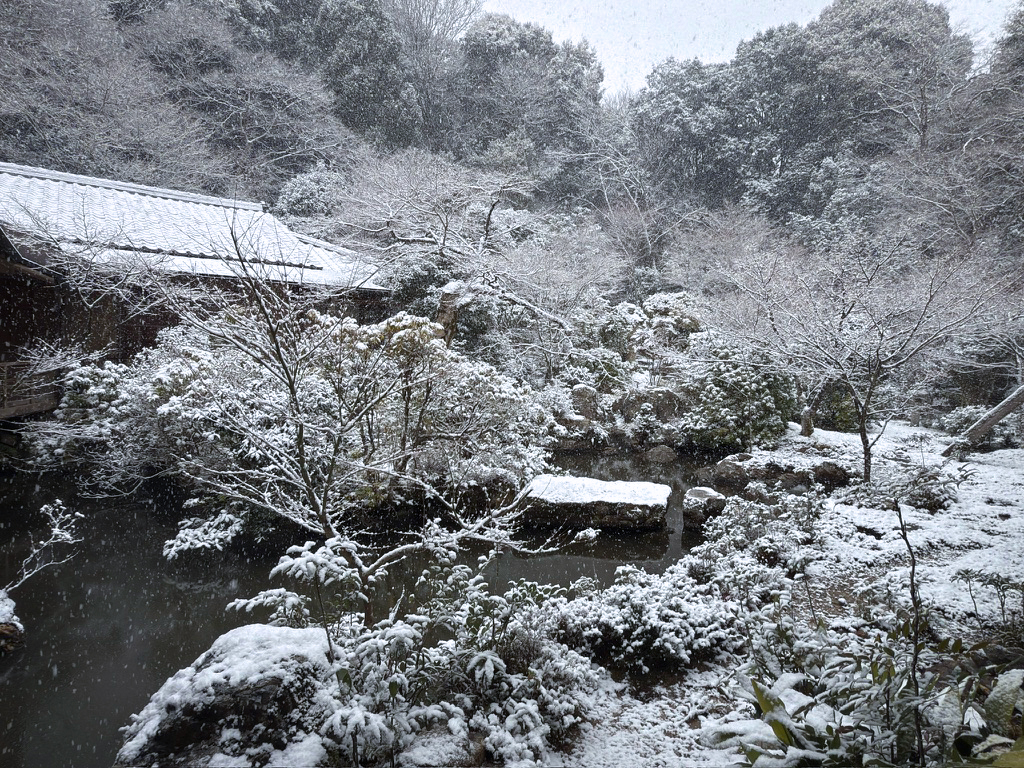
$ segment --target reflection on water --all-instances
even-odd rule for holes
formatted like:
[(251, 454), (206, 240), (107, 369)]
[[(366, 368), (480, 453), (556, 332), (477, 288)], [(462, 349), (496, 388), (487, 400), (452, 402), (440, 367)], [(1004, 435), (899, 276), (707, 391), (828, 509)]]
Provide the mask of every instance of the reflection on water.
[[(256, 619), (223, 610), (236, 597), (250, 597), (268, 586), (268, 573), (275, 560), (249, 561), (237, 555), (215, 554), (168, 563), (162, 556), (162, 543), (174, 533), (176, 516), (160, 500), (80, 501), (75, 499), (72, 485), (28, 476), (0, 474), (0, 585), (12, 579), (27, 548), (32, 516), (42, 504), (61, 497), (70, 509), (84, 513), (81, 529), (84, 540), (75, 559), (36, 576), (13, 595), (27, 632), (27, 646), (0, 659), (0, 765), (4, 768), (108, 768), (121, 742), (119, 731), (169, 676), (201, 655), (222, 632)], [(652, 465), (633, 459), (562, 456), (558, 464), (576, 474), (607, 480), (648, 480), (672, 485), (667, 530), (632, 535), (604, 533), (594, 542), (574, 545), (562, 554), (526, 558), (509, 554), (490, 566), (492, 589), (502, 592), (507, 582), (519, 579), (567, 585), (584, 575), (609, 584), (619, 564), (630, 563), (660, 572), (696, 542), (683, 534), (681, 497), (690, 484), (692, 467)], [(411, 585), (420, 567), (412, 562), (404, 564)], [(403, 586), (391, 583), (396, 593), (381, 597), (397, 601)]]

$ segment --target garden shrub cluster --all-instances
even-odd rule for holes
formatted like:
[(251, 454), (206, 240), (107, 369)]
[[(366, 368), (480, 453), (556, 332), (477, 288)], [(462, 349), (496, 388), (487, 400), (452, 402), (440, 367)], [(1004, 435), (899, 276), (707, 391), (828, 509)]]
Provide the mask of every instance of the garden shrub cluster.
[[(333, 745), (331, 750), (361, 764), (390, 759), (411, 745), (417, 734), (440, 724), (453, 738), (466, 742), (470, 733), (478, 734), (489, 756), (507, 762), (541, 759), (553, 746), (564, 744), (587, 717), (603, 673), (585, 657), (539, 632), (528, 616), (557, 596), (558, 589), (519, 582), (502, 595), (493, 594), (475, 570), (443, 559), (423, 573), (410, 600), (410, 611), (367, 627), (341, 603), (332, 602), (323, 613), (304, 595), (279, 588), (232, 605), (238, 609), (270, 608), (273, 624), (305, 627), (322, 624), (335, 642), (337, 687), (333, 694), (332, 711), (318, 729)], [(278, 568), (310, 584), (319, 579), (336, 596), (345, 596), (345, 586), (327, 578), (322, 552), (308, 546), (295, 548)]]
[(411, 746), (416, 735), (437, 727), (465, 742), (474, 733), (490, 757), (508, 762), (541, 758), (554, 747), (564, 746), (590, 714), (606, 666), (640, 679), (693, 667), (703, 661), (726, 659), (749, 647), (759, 614), (788, 584), (787, 572), (800, 566), (795, 552), (812, 534), (821, 503), (812, 498), (785, 497), (775, 505), (735, 501), (708, 528), (715, 536), (659, 575), (631, 567), (620, 568), (612, 585), (602, 590), (585, 578), (568, 590), (521, 581), (500, 595), (492, 593), (478, 571), (453, 562), (452, 553), (440, 552), (403, 603), (403, 611), (368, 628), (354, 612), (360, 601), (352, 593), (360, 587), (331, 545), (293, 547), (274, 571), (306, 583), (305, 594), (325, 590), (326, 609), (306, 595), (279, 588), (233, 604), (241, 610), (270, 609), (272, 623), (306, 627), (322, 624), (336, 642), (338, 685), (333, 712), (319, 727), (340, 754), (378, 762)]
[(758, 711), (768, 728), (758, 730), (735, 724), (720, 725), (708, 730), (705, 740), (712, 745), (740, 747), (749, 765), (891, 766), (960, 763), (978, 758), (987, 747), (1012, 744), (1020, 734), (1019, 717), (1013, 713), (1020, 695), (1022, 670), (1000, 672), (980, 668), (982, 646), (968, 648), (958, 640), (939, 640), (927, 622), (927, 613), (915, 614), (902, 599), (890, 594), (866, 596), (859, 615), (827, 624), (808, 622), (792, 610), (792, 591), (786, 590), (758, 616), (759, 632), (752, 633), (749, 660), (740, 668), (738, 695)]
[(740, 651), (747, 644), (751, 617), (785, 586), (788, 578), (806, 565), (799, 555), (800, 544), (811, 541), (821, 502), (813, 498), (787, 496), (774, 505), (733, 498), (721, 514), (705, 524), (708, 540), (658, 575), (630, 566), (619, 567), (613, 585), (600, 591), (582, 582), (574, 586), (575, 596), (558, 596), (546, 602), (537, 612), (547, 632), (562, 642), (613, 668), (641, 675), (677, 670)]

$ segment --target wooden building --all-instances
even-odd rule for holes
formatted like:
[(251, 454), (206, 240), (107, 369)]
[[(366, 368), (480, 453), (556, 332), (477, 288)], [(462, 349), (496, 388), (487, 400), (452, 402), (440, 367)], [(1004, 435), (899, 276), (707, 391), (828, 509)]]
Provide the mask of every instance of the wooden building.
[[(343, 292), (347, 311), (362, 319), (377, 319), (384, 311), (388, 292), (372, 281), (377, 269), (355, 252), (292, 231), (259, 204), (0, 163), (0, 419), (9, 419), (51, 409), (57, 404), (56, 372), (28, 375), (24, 351), (40, 344), (73, 342), (86, 351), (105, 349), (113, 359), (125, 359), (154, 340), (157, 330), (175, 320), (165, 313), (136, 313), (124, 292), (136, 290), (130, 277), (141, 270), (226, 283), (254, 270), (267, 281), (295, 286), (324, 287)], [(94, 278), (103, 274), (103, 290)]]

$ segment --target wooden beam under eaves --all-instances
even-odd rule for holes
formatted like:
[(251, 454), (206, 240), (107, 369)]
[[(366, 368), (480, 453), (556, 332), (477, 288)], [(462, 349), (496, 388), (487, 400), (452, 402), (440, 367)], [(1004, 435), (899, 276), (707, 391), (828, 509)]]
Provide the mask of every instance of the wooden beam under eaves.
[(0, 228), (0, 276), (8, 275), (31, 279), (50, 285), (55, 283), (54, 277), (46, 273), (41, 266), (23, 256), (1, 225)]

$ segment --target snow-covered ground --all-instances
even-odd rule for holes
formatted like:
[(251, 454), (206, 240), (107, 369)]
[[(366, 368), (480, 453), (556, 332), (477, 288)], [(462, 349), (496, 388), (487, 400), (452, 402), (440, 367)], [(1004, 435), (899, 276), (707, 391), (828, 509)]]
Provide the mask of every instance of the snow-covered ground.
[[(957, 571), (968, 569), (1024, 581), (1024, 449), (1010, 449), (971, 455), (966, 462), (948, 462), (947, 469), (953, 473), (964, 467), (969, 473), (950, 507), (934, 514), (904, 507), (909, 539), (916, 553), (921, 591), (950, 637), (970, 637), (979, 628), (979, 619), (993, 621), (1000, 613), (993, 589), (973, 588), (980, 618), (965, 583), (956, 581)], [(586, 768), (648, 768), (652, 766), (722, 766), (734, 763), (739, 753), (710, 747), (704, 743), (705, 730), (729, 722), (738, 723), (752, 717), (752, 710), (729, 697), (735, 667), (710, 666), (638, 696), (623, 686), (607, 690), (591, 723), (571, 753), (554, 758), (550, 764)], [(887, 584), (905, 594), (909, 572), (907, 548), (901, 537), (896, 512), (842, 503), (842, 491), (827, 503), (814, 560), (808, 570), (811, 599), (818, 618), (843, 615), (864, 589)], [(942, 464), (941, 453), (951, 440), (943, 433), (891, 423), (874, 450), (874, 476), (879, 481), (921, 466)], [(863, 464), (859, 436), (818, 430), (811, 438), (802, 438), (793, 424), (788, 435), (776, 450), (756, 453), (754, 460), (768, 460), (800, 466), (826, 457), (856, 472)], [(747, 728), (768, 727), (761, 722), (749, 722)]]

